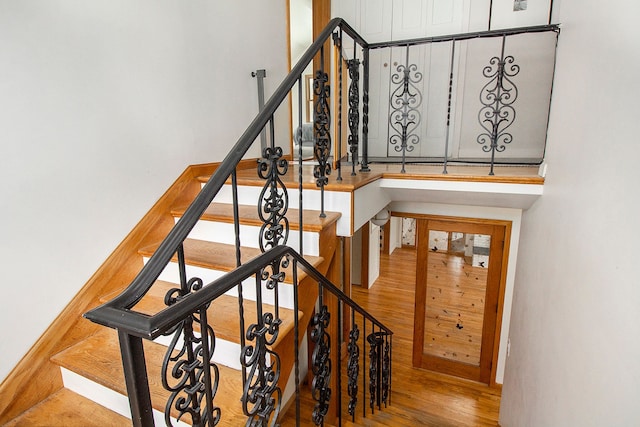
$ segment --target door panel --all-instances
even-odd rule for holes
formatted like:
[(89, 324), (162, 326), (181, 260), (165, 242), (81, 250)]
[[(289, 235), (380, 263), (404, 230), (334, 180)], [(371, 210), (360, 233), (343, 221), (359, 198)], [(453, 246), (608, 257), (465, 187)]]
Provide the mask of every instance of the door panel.
[(498, 303), (502, 266), (502, 256), (505, 232), (505, 226), (470, 222), (418, 219), (417, 225), (416, 308), (415, 315), (413, 360), (415, 366), (438, 371), (486, 383), (490, 383)]

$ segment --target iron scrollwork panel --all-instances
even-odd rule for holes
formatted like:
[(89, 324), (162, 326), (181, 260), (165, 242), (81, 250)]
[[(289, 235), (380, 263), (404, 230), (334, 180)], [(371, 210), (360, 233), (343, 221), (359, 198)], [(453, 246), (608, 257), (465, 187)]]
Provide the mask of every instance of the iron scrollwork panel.
[(378, 376), (379, 344), (377, 336), (374, 332), (368, 336), (367, 339), (370, 345), (369, 357), (370, 361), (369, 368), (369, 394), (370, 396), (369, 403), (372, 413), (374, 412), (375, 404), (376, 400), (378, 380)]
[(353, 328), (349, 334), (349, 343), (347, 346), (347, 351), (349, 355), (347, 367), (348, 383), (348, 394), (350, 398), (348, 405), (348, 412), (354, 419), (355, 415), (355, 411), (357, 403), (359, 367), (359, 360), (360, 352), (358, 342), (360, 332), (357, 325), (354, 324)]
[(359, 59), (352, 59), (347, 61), (347, 64), (350, 80), (348, 102), (349, 103), (348, 118), (349, 132), (348, 139), (349, 151), (351, 155), (352, 169), (352, 176), (356, 176), (355, 169), (358, 159), (359, 135), (359, 83), (360, 75), (359, 71), (360, 63)]
[[(314, 108), (314, 136), (315, 140), (314, 151), (315, 158), (318, 163), (314, 167), (314, 177), (316, 180), (316, 185), (324, 193), (324, 188), (328, 183), (328, 177), (331, 172), (331, 166), (329, 159), (331, 152), (330, 119), (330, 109), (329, 105), (330, 89), (328, 82), (328, 74), (319, 69), (315, 75), (313, 84), (315, 101)], [(322, 199), (321, 217), (325, 217), (324, 208), (324, 195)]]
[(390, 113), (389, 118), (390, 132), (389, 143), (397, 153), (401, 153), (402, 157), (402, 172), (405, 173), (405, 165), (407, 153), (413, 152), (415, 148), (420, 142), (420, 137), (417, 131), (421, 121), (421, 117), (420, 108), (422, 104), (422, 94), (418, 88), (418, 84), (422, 81), (423, 75), (418, 69), (417, 64), (408, 64), (408, 60), (406, 65), (401, 64), (397, 66), (396, 72), (391, 75), (391, 84), (396, 87), (392, 92), (390, 98)]
[(513, 80), (520, 70), (520, 66), (516, 64), (514, 57), (510, 55), (505, 57), (504, 52), (504, 37), (503, 39), (501, 57), (495, 56), (489, 60), (489, 64), (482, 69), (483, 76), (489, 80), (483, 87), (480, 93), (480, 102), (482, 106), (478, 114), (478, 120), (484, 131), (477, 137), (477, 142), (481, 145), (484, 152), (491, 152), (491, 166), (490, 175), (493, 175), (493, 168), (496, 152), (503, 152), (506, 148), (506, 144), (510, 144), (513, 140), (513, 135), (506, 130), (511, 127), (516, 117), (516, 111), (513, 106), (518, 96), (518, 89)]
[[(176, 409), (178, 421), (185, 421), (197, 426), (215, 426), (220, 422), (221, 410), (213, 404), (213, 400), (219, 384), (219, 373), (218, 368), (212, 361), (215, 345), (215, 335), (213, 329), (207, 324), (206, 306), (197, 312), (192, 314), (167, 334), (174, 334), (163, 361), (162, 372), (162, 379), (163, 387), (171, 393), (165, 407), (165, 421), (168, 426), (172, 426), (171, 411)], [(165, 296), (165, 303), (170, 306), (183, 298), (189, 293), (198, 291), (204, 286), (200, 278), (192, 278), (187, 284), (187, 290), (176, 288), (171, 289)], [(199, 324), (200, 331), (199, 337), (194, 331), (194, 324)]]
[(285, 280), (284, 268), (288, 266), (290, 261), (288, 257), (284, 257), (261, 269), (256, 285), (260, 287), (262, 282), (266, 282), (266, 288), (274, 292), (275, 298), (274, 312), (262, 313), (262, 292), (259, 288), (256, 302), (258, 310), (258, 321), (248, 327), (245, 335), (246, 343), (242, 350), (241, 363), (248, 373), (245, 379), (242, 401), (244, 413), (248, 417), (246, 426), (260, 426), (275, 425), (280, 409), (282, 397), (282, 392), (278, 384), (280, 376), (280, 356), (271, 349), (278, 337), (282, 321), (279, 315), (278, 292), (279, 283)]
[(312, 323), (313, 327), (310, 338), (315, 345), (312, 355), (312, 371), (314, 375), (312, 386), (312, 394), (313, 398), (316, 402), (312, 414), (312, 419), (316, 425), (322, 425), (325, 417), (328, 413), (330, 396), (332, 391), (330, 387), (331, 365), (330, 353), (331, 345), (330, 336), (326, 331), (329, 326), (330, 314), (326, 305), (322, 305), (320, 311), (313, 316)]
[(390, 346), (387, 335), (385, 337), (385, 341), (383, 358), (382, 362), (381, 397), (382, 402), (387, 406), (389, 400), (390, 382), (391, 369), (390, 350)]
[(286, 216), (288, 208), (288, 192), (281, 178), (288, 172), (288, 162), (283, 156), (282, 147), (268, 147), (263, 150), (263, 156), (258, 162), (258, 175), (266, 181), (260, 194), (258, 211), (262, 224), (259, 236), (259, 245), (262, 252), (281, 244), (286, 244), (289, 233), (289, 222)]
[(242, 365), (248, 369), (248, 374), (244, 386), (242, 402), (244, 412), (248, 417), (246, 426), (265, 426), (269, 424), (274, 425), (279, 412), (281, 401), (281, 390), (278, 386), (280, 374), (280, 357), (268, 348), (273, 344), (277, 338), (281, 322), (273, 313), (264, 313), (257, 323), (250, 325), (246, 333), (247, 343), (242, 351)]

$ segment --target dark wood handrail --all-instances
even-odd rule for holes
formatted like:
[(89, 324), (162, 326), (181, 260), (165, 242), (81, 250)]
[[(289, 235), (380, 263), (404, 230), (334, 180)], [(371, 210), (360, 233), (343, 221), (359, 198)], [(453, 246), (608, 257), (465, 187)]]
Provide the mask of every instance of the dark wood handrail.
[(322, 286), (326, 290), (333, 294), (340, 300), (389, 335), (394, 334), (391, 330), (372, 316), (325, 277), (296, 251), (288, 246), (281, 245), (265, 252), (207, 285), (200, 290), (189, 294), (174, 304), (153, 315), (148, 315), (140, 313), (108, 303), (88, 312), (84, 316), (93, 322), (125, 332), (129, 334), (147, 339), (154, 339), (168, 331), (183, 319), (255, 274), (259, 273), (261, 269), (287, 257)]

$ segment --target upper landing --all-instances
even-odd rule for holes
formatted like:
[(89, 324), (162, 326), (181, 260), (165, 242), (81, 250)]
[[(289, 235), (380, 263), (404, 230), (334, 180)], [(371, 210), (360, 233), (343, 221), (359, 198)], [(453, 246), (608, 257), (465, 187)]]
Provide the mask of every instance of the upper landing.
[[(539, 175), (537, 166), (494, 166), (494, 175), (489, 176), (489, 166), (449, 165), (447, 174), (442, 174), (442, 165), (406, 165), (406, 173), (401, 173), (401, 164), (370, 164), (370, 172), (360, 172), (358, 167), (355, 177), (351, 175), (351, 168), (343, 167), (340, 182), (337, 170), (332, 170), (325, 192), (326, 210), (341, 213), (337, 228), (338, 235), (350, 236), (366, 222), (392, 202), (406, 202), (477, 206), (526, 210), (543, 194), (544, 178)], [(305, 191), (305, 209), (320, 209), (312, 203), (306, 204), (318, 198), (312, 164), (303, 164), (302, 169), (302, 186)], [(238, 171), (238, 185), (260, 188), (264, 183), (257, 175), (255, 167)], [(299, 168), (297, 164), (290, 164), (287, 172), (281, 179), (289, 191), (296, 192), (299, 187)], [(291, 195), (288, 203), (297, 208), (297, 197)], [(249, 200), (257, 200), (256, 196), (250, 195)]]

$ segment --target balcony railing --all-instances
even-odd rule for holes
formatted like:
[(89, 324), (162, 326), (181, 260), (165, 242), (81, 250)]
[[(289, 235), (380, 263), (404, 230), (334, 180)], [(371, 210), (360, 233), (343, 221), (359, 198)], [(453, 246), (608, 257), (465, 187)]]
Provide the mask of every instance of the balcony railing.
[[(364, 101), (363, 110), (362, 146), (359, 151), (364, 170), (372, 162), (398, 162), (403, 173), (407, 163), (443, 163), (443, 173), (447, 173), (447, 162), (490, 164), (490, 175), (494, 164), (540, 164), (544, 158), (548, 117), (551, 96), (557, 39), (559, 32), (557, 24), (531, 27), (460, 34), (371, 44), (355, 54), (355, 59), (344, 58), (349, 70), (349, 82), (360, 78), (351, 68), (362, 61), (364, 69), (363, 89), (369, 102)], [(352, 145), (348, 151), (350, 163), (358, 163), (358, 155)], [(343, 45), (350, 46), (350, 40), (344, 40)]]

